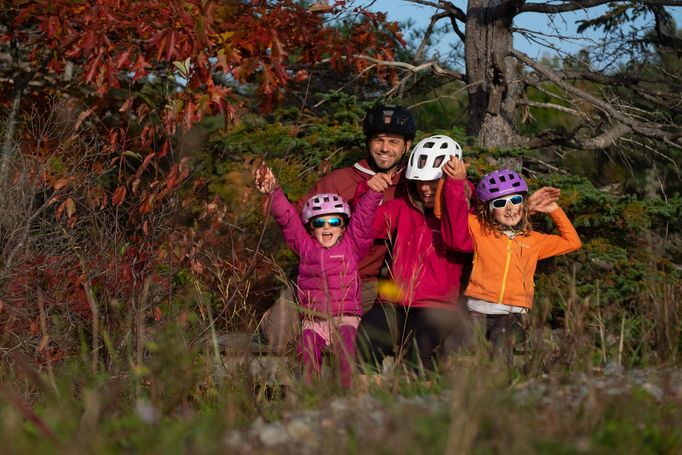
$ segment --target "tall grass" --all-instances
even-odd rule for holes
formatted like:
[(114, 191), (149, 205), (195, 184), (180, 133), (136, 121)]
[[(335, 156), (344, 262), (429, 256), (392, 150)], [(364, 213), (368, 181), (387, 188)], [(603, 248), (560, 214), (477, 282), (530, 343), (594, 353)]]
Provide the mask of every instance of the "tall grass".
[[(439, 371), (421, 376), (400, 364), (382, 374), (357, 376), (352, 390), (343, 391), (326, 377), (312, 388), (299, 384), (296, 358), (257, 357), (260, 362), (280, 362), (276, 374), (254, 374), (257, 363), (245, 346), (222, 346), (211, 333), (210, 300), (197, 307), (190, 293), (177, 301), (176, 312), (147, 329), (140, 363), (136, 356), (138, 339), (116, 335), (126, 342), (102, 351), (94, 370), (87, 336), (82, 335), (82, 348), (72, 356), (50, 364), (36, 362), (33, 351), (3, 348), (0, 358), (0, 437), (3, 453), (222, 453), (235, 450), (229, 435), (240, 431), (247, 451), (290, 451), (296, 446), (266, 447), (250, 429), (255, 422), (289, 421), (294, 416), (321, 409), (330, 414), (319, 417), (341, 420), (313, 437), (322, 440), (318, 453), (597, 453), (609, 451), (628, 453), (679, 453), (682, 448), (682, 393), (679, 357), (682, 344), (682, 328), (679, 285), (652, 282), (636, 306), (619, 306), (602, 300), (598, 293), (581, 296), (569, 285), (560, 304), (560, 316), (542, 299), (533, 311), (526, 345), (510, 363), (494, 354), (484, 342), (441, 360)], [(372, 399), (384, 417), (367, 426), (369, 412), (353, 405)], [(349, 403), (343, 417), (334, 417), (333, 402), (341, 397)], [(635, 380), (628, 379), (628, 367), (637, 367)], [(59, 326), (47, 324), (47, 330), (59, 331)]]

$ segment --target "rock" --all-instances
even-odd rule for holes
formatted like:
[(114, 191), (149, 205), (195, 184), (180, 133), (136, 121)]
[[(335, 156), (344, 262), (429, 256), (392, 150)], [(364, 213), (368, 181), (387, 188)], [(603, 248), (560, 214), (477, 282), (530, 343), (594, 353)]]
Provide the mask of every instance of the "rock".
[(261, 443), (267, 447), (274, 447), (286, 443), (290, 438), (289, 434), (285, 428), (281, 423), (271, 423), (263, 426), (258, 433), (258, 436)]
[(339, 413), (343, 413), (345, 414), (348, 409), (348, 404), (346, 399), (342, 398), (336, 398), (331, 402), (330, 407), (334, 412)]
[(642, 383), (641, 388), (650, 394), (658, 401), (662, 401), (664, 395), (663, 390), (662, 388), (649, 382), (647, 382), (643, 384)]
[(239, 449), (243, 450), (247, 447), (247, 443), (241, 432), (237, 431), (238, 430), (234, 430), (229, 432), (226, 436), (224, 440), (224, 444), (229, 447), (235, 449)]
[(611, 361), (613, 362), (608, 362), (604, 368), (604, 373), (608, 375), (615, 375), (622, 374), (624, 371), (624, 367), (618, 363)]
[(309, 424), (306, 423), (304, 418), (296, 418), (290, 422), (286, 425), (286, 429), (292, 439), (297, 440), (308, 440), (312, 439), (313, 432)]

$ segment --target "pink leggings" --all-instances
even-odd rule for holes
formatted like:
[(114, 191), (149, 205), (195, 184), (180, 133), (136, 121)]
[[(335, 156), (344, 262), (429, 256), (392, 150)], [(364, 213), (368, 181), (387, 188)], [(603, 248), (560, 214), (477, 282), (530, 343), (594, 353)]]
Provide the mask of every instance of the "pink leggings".
[[(352, 369), (355, 361), (356, 341), (357, 329), (350, 325), (341, 325), (336, 332), (331, 334), (332, 341), (331, 346), (337, 366), (341, 386), (345, 388), (349, 388), (352, 381)], [(310, 329), (304, 329), (298, 347), (298, 354), (302, 357), (304, 372), (304, 380), (305, 384), (310, 385), (314, 378), (319, 380), (321, 371), (323, 352), (327, 345), (323, 336)]]

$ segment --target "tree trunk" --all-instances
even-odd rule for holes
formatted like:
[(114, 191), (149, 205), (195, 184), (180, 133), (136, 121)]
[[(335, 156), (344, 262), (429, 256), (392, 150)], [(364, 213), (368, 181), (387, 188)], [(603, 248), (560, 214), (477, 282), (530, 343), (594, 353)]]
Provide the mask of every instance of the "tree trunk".
[(515, 127), (515, 113), (518, 99), (524, 93), (519, 67), (510, 55), (513, 48), (512, 31), (512, 21), (517, 9), (517, 3), (501, 0), (470, 0), (468, 4), (466, 30), (465, 53), (469, 99), (469, 121), (467, 129), (468, 135), (477, 137), (481, 148), (510, 148), (522, 145), (523, 142)]

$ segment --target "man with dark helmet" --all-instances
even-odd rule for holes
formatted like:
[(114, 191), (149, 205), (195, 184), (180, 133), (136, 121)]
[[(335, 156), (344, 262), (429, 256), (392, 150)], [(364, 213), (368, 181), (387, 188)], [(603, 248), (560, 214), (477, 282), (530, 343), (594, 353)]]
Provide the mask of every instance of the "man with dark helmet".
[[(383, 172), (392, 175), (392, 184), (384, 193), (383, 202), (389, 201), (400, 195), (404, 188), (404, 159), (410, 148), (416, 132), (416, 124), (413, 116), (406, 108), (396, 105), (378, 105), (368, 111), (363, 121), (363, 131), (366, 137), (368, 156), (351, 166), (334, 170), (319, 180), (296, 204), (299, 209), (312, 195), (320, 193), (336, 193), (348, 201), (354, 198), (358, 184), (370, 178), (377, 172)], [(294, 336), (298, 319), (293, 302), (293, 294), (290, 289), (286, 288), (271, 309), (266, 312), (261, 323), (261, 330), (273, 350), (282, 351)], [(360, 277), (362, 281), (362, 303), (364, 312), (369, 311), (377, 297), (377, 278), (383, 265), (387, 247), (384, 240), (376, 240), (369, 252), (359, 264)]]

